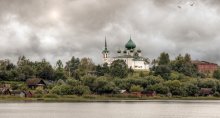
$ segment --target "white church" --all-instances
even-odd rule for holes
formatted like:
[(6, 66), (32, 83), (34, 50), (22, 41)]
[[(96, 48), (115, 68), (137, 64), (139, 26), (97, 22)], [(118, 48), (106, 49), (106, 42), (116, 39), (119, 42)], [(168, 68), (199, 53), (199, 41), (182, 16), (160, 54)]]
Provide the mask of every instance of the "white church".
[(149, 65), (148, 61), (150, 61), (146, 58), (145, 58), (141, 55), (141, 51), (140, 49), (136, 49), (136, 47), (135, 43), (132, 41), (131, 36), (129, 40), (125, 45), (125, 49), (123, 50), (119, 50), (115, 53), (118, 55), (114, 57), (110, 57), (110, 51), (108, 50), (107, 45), (106, 38), (105, 41), (105, 48), (102, 52), (103, 56), (103, 61), (109, 65), (115, 60), (124, 60), (125, 62), (128, 66), (128, 68), (131, 68), (135, 70), (139, 70), (148, 71), (149, 69)]

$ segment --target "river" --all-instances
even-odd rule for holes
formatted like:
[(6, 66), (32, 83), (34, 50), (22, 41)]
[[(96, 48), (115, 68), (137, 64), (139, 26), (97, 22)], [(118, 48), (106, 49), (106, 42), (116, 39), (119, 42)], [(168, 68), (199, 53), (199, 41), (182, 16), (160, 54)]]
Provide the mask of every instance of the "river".
[(66, 103), (0, 103), (0, 118), (220, 118), (220, 101), (187, 101), (181, 100), (179, 101), (153, 101), (131, 102), (91, 102)]

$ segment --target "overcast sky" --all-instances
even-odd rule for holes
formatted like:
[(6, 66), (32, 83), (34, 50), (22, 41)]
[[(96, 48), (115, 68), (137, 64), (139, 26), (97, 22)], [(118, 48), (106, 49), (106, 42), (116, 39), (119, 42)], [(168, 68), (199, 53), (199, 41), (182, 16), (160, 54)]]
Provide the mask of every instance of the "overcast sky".
[(102, 63), (102, 51), (104, 47), (104, 38), (107, 37), (108, 47), (112, 55), (119, 49), (123, 49), (131, 34), (131, 36), (137, 47), (143, 51), (142, 55), (151, 59), (157, 58), (160, 53), (164, 51), (169, 53), (172, 58), (179, 54), (190, 53), (193, 59), (205, 60), (220, 63), (220, 0), (135, 0), (0, 0), (0, 59), (10, 58), (13, 61), (17, 60), (18, 56), (24, 55), (32, 60), (39, 60), (45, 58), (54, 64), (59, 59), (64, 61), (69, 60), (72, 56), (79, 57), (91, 57), (95, 63)]

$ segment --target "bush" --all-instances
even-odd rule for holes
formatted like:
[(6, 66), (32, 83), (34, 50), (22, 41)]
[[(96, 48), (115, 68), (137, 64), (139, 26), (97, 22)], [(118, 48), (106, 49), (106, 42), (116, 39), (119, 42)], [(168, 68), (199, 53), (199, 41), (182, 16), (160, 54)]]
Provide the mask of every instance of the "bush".
[(220, 79), (220, 69), (219, 69), (215, 71), (214, 70), (213, 76), (214, 78), (219, 79)]
[(69, 85), (72, 86), (76, 86), (81, 85), (81, 82), (77, 80), (73, 79), (69, 79), (65, 82)]
[(35, 90), (35, 94), (43, 94), (44, 91), (42, 87), (37, 87)]
[(143, 87), (142, 87), (138, 85), (133, 85), (132, 87), (131, 85), (130, 92), (142, 92), (143, 91)]
[(170, 81), (167, 81), (164, 83), (169, 89), (173, 96), (174, 95), (182, 95), (182, 91), (183, 93), (181, 86), (181, 82), (178, 80), (172, 80), (174, 81), (168, 80)]
[(94, 89), (95, 87), (94, 92), (95, 92), (99, 94), (106, 94), (115, 93), (117, 90), (117, 88), (113, 82), (106, 80), (108, 79), (104, 77), (100, 77), (96, 79), (94, 83)]
[(88, 86), (85, 86), (80, 85), (73, 87), (71, 91), (72, 94), (80, 95), (80, 96), (85, 94), (89, 94), (90, 92), (90, 90)]
[(167, 94), (169, 92), (169, 88), (166, 86), (165, 86), (161, 83), (153, 85), (152, 85), (147, 88), (148, 89), (144, 91), (156, 91), (156, 93), (161, 94)]
[(51, 91), (50, 92), (50, 93), (60, 95), (70, 95), (71, 93), (71, 87), (68, 85), (58, 85), (54, 87), (53, 87)]
[(220, 93), (219, 92), (215, 92), (213, 95), (213, 96), (218, 97), (220, 97)]

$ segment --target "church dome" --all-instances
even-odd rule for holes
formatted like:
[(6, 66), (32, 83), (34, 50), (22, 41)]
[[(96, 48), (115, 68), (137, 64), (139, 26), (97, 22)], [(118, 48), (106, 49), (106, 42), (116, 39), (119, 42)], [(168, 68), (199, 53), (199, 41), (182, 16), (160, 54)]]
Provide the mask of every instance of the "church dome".
[(141, 50), (139, 49), (136, 51), (139, 53), (141, 53)]
[(135, 43), (131, 40), (131, 37), (127, 43), (126, 42), (125, 48), (129, 49), (128, 50), (136, 48), (136, 47)]
[(128, 52), (125, 50), (122, 52), (126, 54)]
[(117, 53), (121, 53), (121, 50), (118, 50)]

